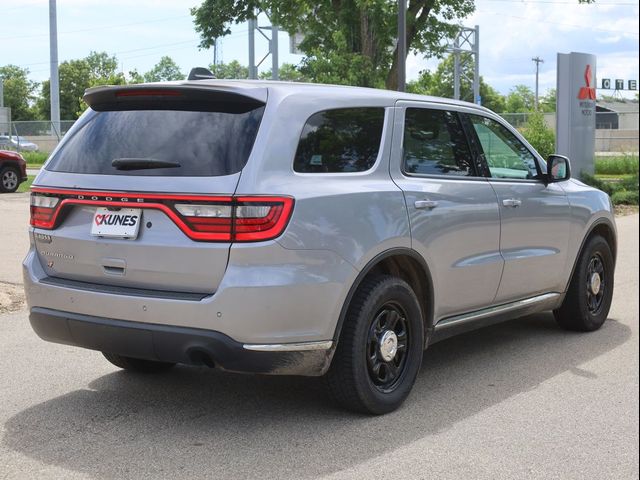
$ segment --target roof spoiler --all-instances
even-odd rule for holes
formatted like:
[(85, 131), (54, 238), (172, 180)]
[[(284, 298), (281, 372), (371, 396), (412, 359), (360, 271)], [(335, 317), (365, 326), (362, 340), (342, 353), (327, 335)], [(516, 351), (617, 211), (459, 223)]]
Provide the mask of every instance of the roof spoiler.
[(174, 110), (197, 111), (210, 111), (236, 113), (243, 113), (266, 105), (266, 89), (257, 89), (245, 91), (235, 91), (202, 85), (168, 84), (146, 84), (94, 87), (86, 90), (83, 99), (94, 111), (133, 110)]
[(188, 80), (195, 80), (212, 79), (216, 78), (214, 74), (208, 69), (203, 67), (196, 67), (192, 68), (187, 79)]

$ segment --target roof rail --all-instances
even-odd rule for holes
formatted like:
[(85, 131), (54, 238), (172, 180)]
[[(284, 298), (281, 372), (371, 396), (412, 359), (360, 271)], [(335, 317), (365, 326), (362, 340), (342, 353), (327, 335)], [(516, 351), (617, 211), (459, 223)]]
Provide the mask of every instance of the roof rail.
[(187, 80), (195, 80), (214, 79), (216, 78), (214, 74), (208, 69), (203, 67), (196, 67), (191, 70)]

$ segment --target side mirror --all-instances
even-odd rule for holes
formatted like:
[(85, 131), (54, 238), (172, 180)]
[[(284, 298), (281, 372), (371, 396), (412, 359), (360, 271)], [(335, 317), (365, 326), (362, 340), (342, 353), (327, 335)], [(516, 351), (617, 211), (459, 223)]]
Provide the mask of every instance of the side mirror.
[(547, 163), (547, 182), (550, 183), (559, 182), (568, 180), (571, 176), (570, 160), (565, 156), (554, 154), (549, 156)]

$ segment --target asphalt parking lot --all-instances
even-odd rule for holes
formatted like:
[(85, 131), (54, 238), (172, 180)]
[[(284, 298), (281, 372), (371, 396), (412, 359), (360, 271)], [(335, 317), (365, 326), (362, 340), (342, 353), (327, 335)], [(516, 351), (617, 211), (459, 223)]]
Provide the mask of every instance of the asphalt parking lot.
[(428, 349), (414, 391), (400, 410), (382, 417), (365, 417), (344, 412), (331, 406), (318, 379), (231, 375), (204, 368), (178, 367), (166, 375), (146, 376), (125, 373), (107, 363), (99, 353), (43, 342), (31, 331), (20, 295), (20, 262), (28, 246), (26, 235), (28, 197), (24, 194), (0, 195), (0, 284), (4, 292), (0, 320), (0, 479), (53, 479), (258, 478), (265, 479), (370, 478), (383, 479), (426, 478), (475, 479), (638, 479), (638, 307), (638, 214), (617, 218), (620, 240), (614, 304), (608, 321), (600, 331), (586, 335), (560, 331), (550, 314), (530, 316), (444, 341)]

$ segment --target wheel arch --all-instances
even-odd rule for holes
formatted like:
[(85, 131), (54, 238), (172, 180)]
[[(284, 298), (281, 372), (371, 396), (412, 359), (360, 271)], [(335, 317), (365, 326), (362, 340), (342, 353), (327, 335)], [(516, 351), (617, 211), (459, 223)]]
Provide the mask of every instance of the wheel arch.
[(617, 255), (617, 236), (615, 227), (608, 218), (600, 217), (593, 222), (589, 227), (586, 234), (584, 235), (580, 246), (575, 257), (571, 271), (565, 287), (565, 292), (568, 288), (573, 277), (580, 258), (588, 241), (595, 235), (599, 235), (605, 238), (611, 249), (615, 266)]
[(359, 273), (351, 286), (343, 303), (334, 335), (334, 345), (338, 342), (351, 300), (365, 278), (371, 275), (380, 274), (387, 274), (396, 276), (406, 281), (414, 291), (420, 303), (425, 329), (424, 347), (426, 347), (430, 335), (433, 329), (434, 309), (433, 301), (434, 295), (434, 288), (431, 273), (425, 261), (416, 251), (409, 248), (394, 248), (381, 252), (369, 261)]
[(3, 159), (3, 160), (0, 164), (0, 170), (2, 170), (7, 167), (8, 167), (12, 168), (16, 170), (20, 173), (20, 164), (18, 161), (11, 159)]

